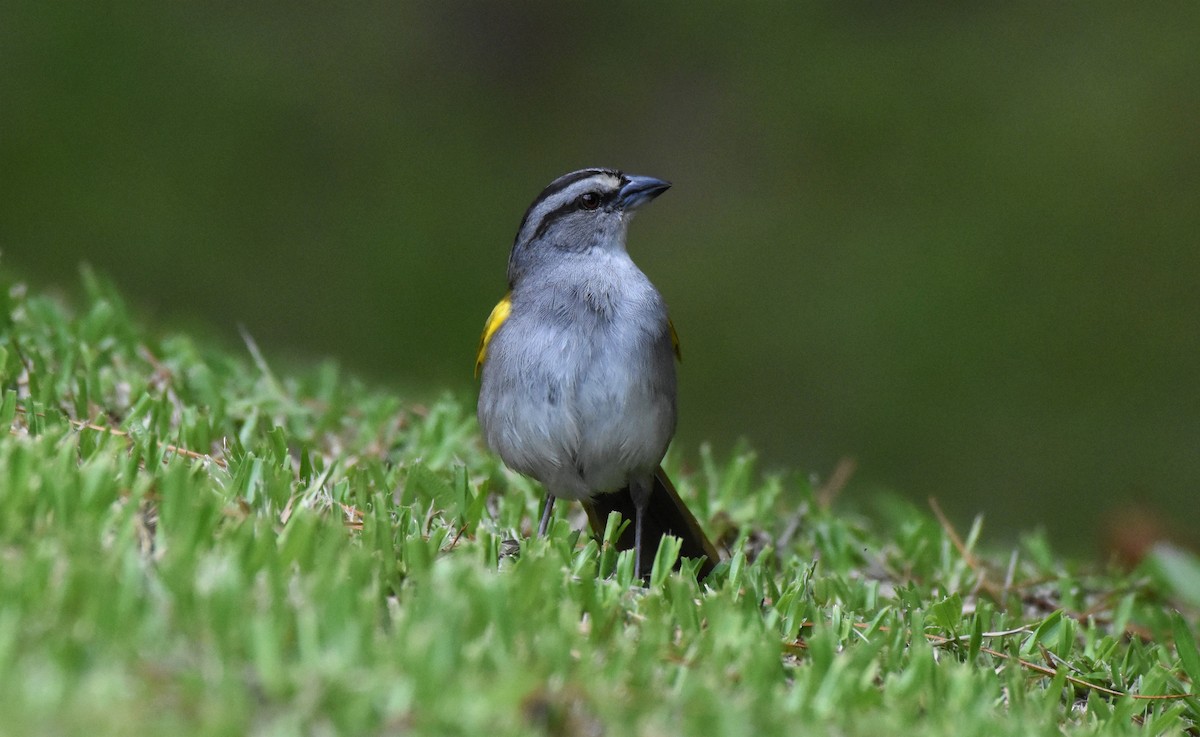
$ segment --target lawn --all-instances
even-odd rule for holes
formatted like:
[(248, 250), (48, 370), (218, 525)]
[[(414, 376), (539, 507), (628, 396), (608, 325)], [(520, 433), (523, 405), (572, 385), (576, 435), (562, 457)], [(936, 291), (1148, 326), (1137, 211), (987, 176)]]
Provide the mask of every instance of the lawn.
[(1200, 562), (1188, 551), (1158, 547), (1134, 570), (1061, 558), (1035, 529), (1039, 510), (1029, 509), (1031, 532), (1012, 546), (991, 542), (981, 520), (957, 530), (932, 508), (886, 498), (850, 505), (836, 484), (795, 473), (763, 474), (749, 450), (719, 457), (703, 448), (674, 448), (666, 463), (681, 493), (729, 556), (703, 584), (661, 559), (646, 587), (633, 582), (630, 556), (588, 537), (580, 511), (564, 504), (548, 539), (530, 539), (541, 490), (504, 469), (479, 440), (470, 397), (447, 396), (424, 404), (357, 380), (330, 363), (299, 369), (276, 365), (253, 345), (224, 346), (146, 327), (103, 280), (86, 271), (76, 297), (65, 299), (4, 281), (0, 333), (3, 420), (10, 429), (0, 444), (0, 733), (17, 735), (216, 734), (885, 735), (1200, 734), (1200, 657), (1193, 635), (1200, 610)]

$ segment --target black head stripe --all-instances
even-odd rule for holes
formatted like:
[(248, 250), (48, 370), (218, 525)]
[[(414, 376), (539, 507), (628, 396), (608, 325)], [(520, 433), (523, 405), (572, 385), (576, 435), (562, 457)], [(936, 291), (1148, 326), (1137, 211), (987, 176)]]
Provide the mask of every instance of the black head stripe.
[[(518, 239), (530, 224), (530, 218), (546, 200), (550, 199), (578, 182), (599, 175), (608, 175), (621, 179), (623, 174), (613, 170), (597, 168), (580, 170), (563, 175), (553, 181), (537, 196), (524, 213), (522, 220), (517, 232)], [(561, 206), (544, 215), (533, 237), (544, 233), (549, 224), (569, 210)], [(607, 204), (617, 194), (605, 193), (602, 203)]]
[(620, 177), (618, 173), (603, 169), (586, 169), (564, 174), (549, 184), (538, 196), (531, 207), (536, 205), (557, 193), (564, 190), (577, 182), (594, 176), (607, 174)]
[(600, 195), (600, 207), (607, 207), (619, 199), (621, 188), (628, 180), (621, 172), (609, 169), (593, 168), (568, 173), (551, 182), (534, 200), (524, 214), (510, 253), (508, 270), (510, 289), (514, 285), (527, 265), (529, 251), (558, 220), (580, 209), (579, 196), (590, 191)]
[[(530, 240), (536, 240), (545, 234), (545, 233), (554, 222), (570, 213), (579, 209), (578, 198), (573, 198), (564, 202), (552, 211), (546, 213), (541, 219)], [(616, 200), (620, 193), (619, 188), (600, 194), (600, 201), (599, 208), (606, 207)]]

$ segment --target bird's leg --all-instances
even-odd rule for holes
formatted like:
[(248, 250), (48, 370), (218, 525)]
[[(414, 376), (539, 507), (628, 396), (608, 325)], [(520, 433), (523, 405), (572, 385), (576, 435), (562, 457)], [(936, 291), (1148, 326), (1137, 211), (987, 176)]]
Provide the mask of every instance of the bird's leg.
[(547, 492), (545, 499), (543, 512), (538, 530), (538, 537), (544, 537), (547, 533), (555, 502), (555, 497)]
[(639, 579), (645, 575), (649, 575), (649, 571), (642, 571), (643, 532), (643, 521), (653, 489), (652, 480), (631, 481), (629, 489), (635, 510), (634, 529), (635, 575)]

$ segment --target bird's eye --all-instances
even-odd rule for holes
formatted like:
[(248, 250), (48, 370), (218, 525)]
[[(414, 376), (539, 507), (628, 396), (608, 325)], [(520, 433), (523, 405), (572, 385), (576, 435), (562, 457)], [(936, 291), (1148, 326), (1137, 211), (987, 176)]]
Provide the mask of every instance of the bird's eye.
[(577, 201), (580, 208), (586, 210), (594, 210), (599, 207), (601, 199), (597, 193), (593, 192), (588, 192), (579, 196)]

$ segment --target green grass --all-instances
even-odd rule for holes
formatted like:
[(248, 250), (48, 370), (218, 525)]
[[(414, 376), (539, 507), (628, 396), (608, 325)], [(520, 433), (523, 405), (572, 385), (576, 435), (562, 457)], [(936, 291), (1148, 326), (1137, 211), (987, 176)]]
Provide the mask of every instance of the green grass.
[(329, 364), (296, 372), (273, 371), (253, 347), (236, 354), (177, 335), (157, 336), (139, 327), (110, 288), (86, 271), (80, 309), (6, 282), (0, 341), (4, 420), (10, 428), (0, 446), (0, 728), (4, 734), (646, 734), (932, 734), (937, 735), (1196, 734), (1200, 723), (1200, 658), (1192, 635), (1200, 602), (1200, 564), (1187, 552), (1163, 548), (1132, 574), (1058, 559), (1044, 538), (1032, 534), (1012, 550), (988, 551), (978, 522), (961, 540), (932, 514), (895, 500), (882, 500), (861, 514), (827, 506), (803, 477), (761, 475), (748, 452), (725, 459), (683, 448), (667, 460), (680, 491), (731, 555), (703, 585), (661, 566), (648, 587), (631, 586), (631, 559), (582, 535), (579, 511), (560, 515), (548, 540), (528, 539), (540, 491), (507, 471), (480, 444), (470, 401), (448, 396), (424, 407), (360, 383)]

